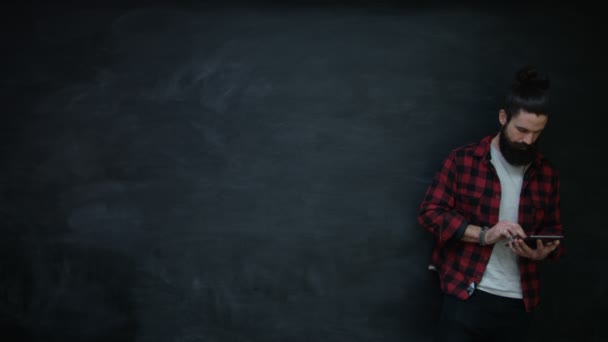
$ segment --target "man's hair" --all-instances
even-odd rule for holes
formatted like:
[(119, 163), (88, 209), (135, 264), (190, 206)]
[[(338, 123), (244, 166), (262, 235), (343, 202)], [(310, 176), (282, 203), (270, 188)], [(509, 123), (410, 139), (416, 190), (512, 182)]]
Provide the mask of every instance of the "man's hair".
[(521, 109), (539, 115), (548, 115), (548, 100), (547, 93), (550, 83), (548, 78), (545, 74), (541, 74), (534, 66), (525, 66), (516, 71), (510, 91), (507, 94), (505, 100), (505, 108), (507, 115), (507, 122), (514, 116), (518, 115)]

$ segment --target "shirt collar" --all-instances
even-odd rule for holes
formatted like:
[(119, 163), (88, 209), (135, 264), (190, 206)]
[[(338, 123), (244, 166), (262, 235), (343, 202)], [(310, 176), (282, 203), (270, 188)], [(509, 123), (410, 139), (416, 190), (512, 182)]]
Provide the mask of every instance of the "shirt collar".
[[(500, 132), (496, 132), (495, 134), (485, 136), (474, 149), (473, 154), (477, 157), (482, 158), (488, 161), (491, 159), (491, 140)], [(539, 166), (543, 160), (543, 155), (537, 152), (536, 157), (530, 166)]]

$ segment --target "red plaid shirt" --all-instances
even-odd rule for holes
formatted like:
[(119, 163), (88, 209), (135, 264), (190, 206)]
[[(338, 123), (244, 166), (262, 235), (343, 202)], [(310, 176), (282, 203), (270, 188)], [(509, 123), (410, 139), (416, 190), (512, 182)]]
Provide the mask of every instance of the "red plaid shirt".
[[(453, 150), (443, 162), (441, 169), (436, 173), (419, 208), (418, 223), (434, 235), (435, 243), (432, 254), (432, 265), (438, 270), (441, 289), (446, 293), (454, 295), (464, 300), (470, 296), (481, 280), (492, 251), (492, 245), (482, 246), (477, 243), (463, 242), (461, 239), (468, 224), (491, 227), (498, 222), (501, 191), (500, 181), (491, 162), (490, 143), (493, 136), (486, 136), (478, 143), (470, 144)], [(527, 234), (563, 234), (560, 216), (560, 185), (558, 173), (540, 153), (525, 173), (519, 204), (519, 223)], [(521, 257), (519, 261), (523, 299), (527, 311), (531, 311), (539, 305), (539, 272), (537, 262)], [(561, 243), (556, 250), (548, 257), (556, 261), (565, 251)]]

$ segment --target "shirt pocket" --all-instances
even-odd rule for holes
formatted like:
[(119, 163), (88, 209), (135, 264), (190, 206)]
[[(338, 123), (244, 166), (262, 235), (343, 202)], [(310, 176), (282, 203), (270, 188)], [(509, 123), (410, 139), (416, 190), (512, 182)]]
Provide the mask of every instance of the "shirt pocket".
[(523, 213), (523, 220), (522, 225), (527, 234), (537, 233), (543, 229), (544, 225), (546, 209), (546, 203), (538, 196), (532, 195), (524, 208)]
[(479, 220), (481, 199), (483, 194), (482, 191), (463, 191), (458, 198), (456, 205), (456, 208), (459, 213), (464, 216), (469, 223), (479, 224)]

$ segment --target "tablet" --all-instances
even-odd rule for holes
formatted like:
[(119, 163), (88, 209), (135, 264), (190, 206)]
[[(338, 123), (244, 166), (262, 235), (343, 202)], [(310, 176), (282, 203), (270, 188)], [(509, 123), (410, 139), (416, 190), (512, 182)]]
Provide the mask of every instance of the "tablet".
[(544, 244), (548, 242), (559, 240), (563, 240), (565, 236), (561, 235), (530, 235), (523, 239), (526, 244), (530, 247), (532, 248), (536, 248), (537, 247), (537, 243), (536, 241), (540, 239), (543, 243)]

